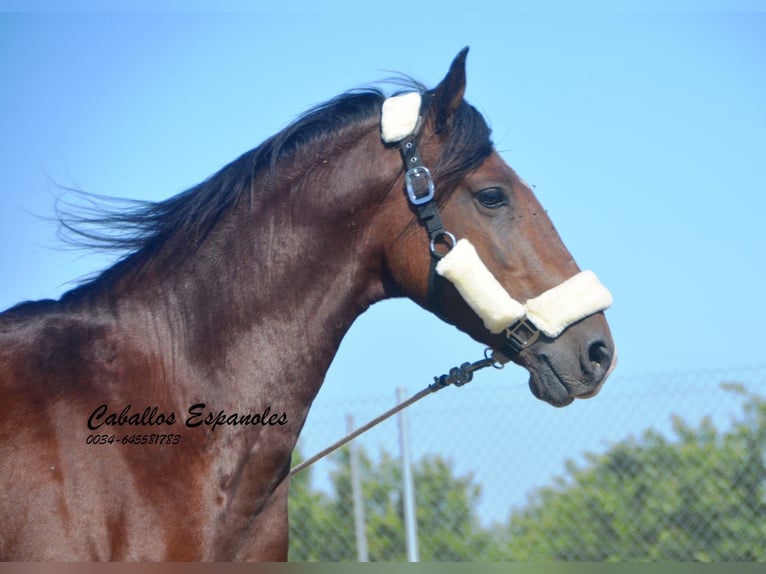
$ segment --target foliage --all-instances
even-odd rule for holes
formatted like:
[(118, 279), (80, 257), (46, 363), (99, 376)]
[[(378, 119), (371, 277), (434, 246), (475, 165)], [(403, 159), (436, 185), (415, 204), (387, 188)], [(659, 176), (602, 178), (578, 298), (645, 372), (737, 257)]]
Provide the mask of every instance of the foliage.
[[(413, 468), (413, 479), (416, 485), (416, 510), (420, 557), (427, 561), (457, 561), (474, 559), (486, 550), (489, 538), (480, 528), (475, 510), (481, 488), (473, 483), (472, 476), (455, 477), (449, 462), (437, 456), (423, 458)], [(291, 486), (290, 502), (291, 534), (290, 560), (356, 561), (356, 550), (353, 523), (352, 491), (348, 450), (344, 449), (334, 457), (336, 468), (331, 477), (333, 492), (332, 496), (310, 490), (308, 472), (298, 475)], [(360, 448), (359, 455), (362, 490), (365, 503), (366, 529), (370, 561), (402, 561), (406, 559), (406, 550), (400, 464), (390, 454), (383, 452), (376, 463)]]
[[(744, 416), (722, 432), (706, 418), (696, 427), (674, 418), (672, 438), (649, 429), (641, 437), (618, 442), (603, 454), (587, 454), (583, 465), (568, 461), (565, 475), (532, 495), (525, 507), (512, 513), (507, 523), (482, 528), (476, 509), (481, 490), (471, 475), (455, 476), (450, 463), (438, 456), (422, 458), (414, 467), (420, 559), (437, 561), (484, 560), (540, 561), (545, 560), (585, 561), (664, 560), (703, 561), (766, 561), (766, 425), (766, 400), (732, 384), (730, 390), (741, 394), (745, 401)], [(332, 486), (330, 494), (311, 489), (308, 471), (294, 478), (290, 496), (291, 560), (356, 561), (348, 450), (334, 457), (336, 467), (330, 478)], [(399, 462), (384, 451), (375, 462), (360, 448), (360, 462), (370, 560), (399, 561), (406, 559)]]
[(677, 418), (673, 420), (674, 440), (670, 440), (653, 431), (648, 431), (638, 440), (628, 440), (617, 444), (603, 455), (587, 455), (587, 464), (581, 467), (569, 462), (567, 477), (559, 479), (556, 485), (538, 491), (525, 509), (512, 516), (499, 555), (514, 560), (552, 560), (621, 561), (625, 560), (736, 561), (766, 560), (766, 470), (764, 456), (766, 449), (766, 403), (762, 398), (745, 394), (742, 388), (735, 390), (746, 395), (745, 419), (734, 423), (729, 431), (722, 433), (706, 418), (695, 429)]

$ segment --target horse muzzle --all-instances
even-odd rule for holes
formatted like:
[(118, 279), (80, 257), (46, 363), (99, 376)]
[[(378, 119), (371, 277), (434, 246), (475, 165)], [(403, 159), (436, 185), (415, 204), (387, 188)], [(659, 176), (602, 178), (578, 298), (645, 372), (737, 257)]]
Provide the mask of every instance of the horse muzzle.
[(617, 365), (617, 351), (602, 315), (593, 315), (572, 326), (559, 337), (554, 340), (544, 336), (532, 346), (519, 353), (516, 361), (530, 372), (529, 387), (534, 396), (554, 406), (561, 407), (571, 404), (576, 399), (587, 399), (597, 395)]

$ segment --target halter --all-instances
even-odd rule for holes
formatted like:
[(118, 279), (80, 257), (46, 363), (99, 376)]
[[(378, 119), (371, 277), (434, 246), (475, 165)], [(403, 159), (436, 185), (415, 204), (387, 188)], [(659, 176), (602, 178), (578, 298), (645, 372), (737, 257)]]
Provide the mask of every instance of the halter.
[(542, 334), (554, 339), (575, 322), (608, 308), (612, 302), (611, 293), (600, 283), (593, 271), (582, 271), (525, 303), (518, 302), (508, 293), (482, 261), (470, 241), (464, 238), (458, 239), (444, 227), (435, 199), (435, 185), (430, 172), (422, 162), (418, 144), (432, 96), (432, 92), (411, 92), (388, 98), (383, 102), (381, 116), (381, 137), (385, 144), (399, 145), (405, 173), (405, 190), (409, 201), (427, 232), (430, 240), (431, 270), (429, 274), (428, 298), (440, 316), (437, 293), (440, 278), (451, 282), (465, 301), (492, 334), (504, 333), (506, 345), (517, 354), (535, 344)]

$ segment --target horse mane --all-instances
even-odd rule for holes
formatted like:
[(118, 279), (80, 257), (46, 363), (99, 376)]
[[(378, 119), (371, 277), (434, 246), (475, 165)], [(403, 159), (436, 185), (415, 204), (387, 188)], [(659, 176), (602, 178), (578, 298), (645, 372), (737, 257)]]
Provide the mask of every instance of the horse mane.
[[(146, 201), (112, 197), (64, 187), (74, 201), (66, 201), (60, 197), (56, 205), (56, 215), (62, 240), (77, 248), (114, 251), (122, 254), (122, 261), (139, 252), (153, 252), (168, 240), (183, 232), (187, 248), (192, 252), (200, 245), (224, 214), (247, 194), (257, 193), (253, 182), (254, 176), (267, 170), (274, 177), (281, 160), (309, 146), (320, 146), (340, 131), (372, 117), (379, 117), (382, 104), (386, 96), (382, 90), (372, 87), (346, 92), (307, 111), (281, 131), (225, 166), (203, 182), (167, 199), (159, 201)], [(445, 200), (450, 189), (484, 161), (491, 151), (490, 130), (479, 112), (465, 102), (459, 108), (438, 160), (432, 171), (446, 192), (439, 197), (440, 202)], [(397, 82), (402, 91), (412, 90), (425, 91), (423, 86), (409, 79), (402, 79)]]

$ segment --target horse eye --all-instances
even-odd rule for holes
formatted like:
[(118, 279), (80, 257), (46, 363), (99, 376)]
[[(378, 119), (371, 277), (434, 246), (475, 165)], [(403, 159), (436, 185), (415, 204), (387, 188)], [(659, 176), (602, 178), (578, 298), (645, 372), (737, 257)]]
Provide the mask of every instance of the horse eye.
[(474, 195), (482, 206), (491, 209), (496, 209), (508, 204), (507, 198), (502, 189), (494, 187), (481, 190)]

